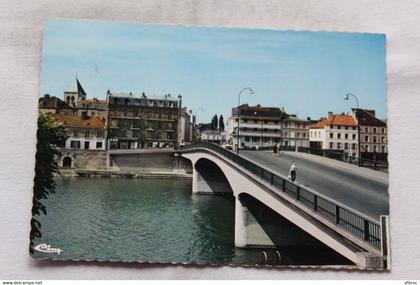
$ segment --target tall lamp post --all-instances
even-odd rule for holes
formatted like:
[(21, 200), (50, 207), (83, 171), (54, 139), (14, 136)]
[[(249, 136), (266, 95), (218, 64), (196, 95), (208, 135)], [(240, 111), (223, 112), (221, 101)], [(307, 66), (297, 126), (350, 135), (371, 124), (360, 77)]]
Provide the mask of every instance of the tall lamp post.
[(254, 92), (250, 87), (246, 87), (241, 90), (240, 91), (238, 95), (238, 105), (237, 109), (238, 115), (237, 132), (237, 139), (236, 146), (238, 156), (239, 154), (239, 136), (240, 130), (239, 132), (240, 124), (240, 100), (242, 92), (245, 92), (243, 91), (248, 90), (250, 94), (254, 94)]
[[(361, 164), (361, 155), (360, 148), (361, 150), (360, 141), (360, 128), (359, 121), (357, 117), (357, 110), (356, 113), (356, 119), (357, 123), (358, 137), (358, 165), (360, 168)], [(345, 97), (344, 98), (345, 100), (349, 100), (350, 96), (354, 98), (356, 100), (357, 108), (358, 110), (359, 108), (359, 101), (356, 95), (355, 95), (351, 93), (347, 93)]]

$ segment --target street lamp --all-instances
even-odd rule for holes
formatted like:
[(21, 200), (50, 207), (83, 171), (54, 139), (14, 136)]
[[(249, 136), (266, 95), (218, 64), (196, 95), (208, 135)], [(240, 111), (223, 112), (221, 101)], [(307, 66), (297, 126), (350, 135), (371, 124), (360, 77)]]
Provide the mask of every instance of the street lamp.
[(246, 87), (241, 90), (240, 91), (238, 95), (238, 105), (237, 109), (238, 115), (237, 132), (237, 140), (236, 145), (237, 153), (239, 156), (239, 136), (240, 130), (239, 132), (240, 124), (240, 98), (243, 91), (248, 90), (250, 94), (254, 94), (254, 92), (250, 87)]
[[(360, 128), (359, 121), (357, 117), (357, 110), (356, 113), (356, 119), (357, 123), (358, 137), (358, 165), (360, 168), (361, 164), (361, 157), (360, 148), (361, 150), (360, 141)], [(359, 101), (356, 95), (355, 95), (351, 93), (347, 93), (345, 97), (344, 98), (345, 100), (349, 100), (349, 96), (353, 97), (356, 101), (357, 107), (358, 110), (359, 108)]]

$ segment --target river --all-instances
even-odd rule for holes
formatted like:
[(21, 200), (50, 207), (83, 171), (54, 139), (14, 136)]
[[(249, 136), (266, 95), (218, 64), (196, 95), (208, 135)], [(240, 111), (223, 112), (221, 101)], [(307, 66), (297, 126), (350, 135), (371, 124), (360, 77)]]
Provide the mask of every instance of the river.
[[(38, 218), (42, 225), (42, 237), (34, 240), (35, 245), (45, 243), (62, 250), (60, 254), (34, 251), (33, 257), (58, 259), (63, 260), (76, 259), (80, 260), (137, 261), (144, 262), (212, 264), (261, 264), (261, 251), (267, 250), (269, 263), (274, 263), (274, 249), (240, 249), (234, 247), (234, 199), (230, 196), (208, 195), (192, 195), (190, 180), (168, 179), (87, 178), (56, 177), (56, 192), (43, 201), (47, 209), (47, 215), (42, 215)], [(349, 264), (349, 262), (326, 247), (292, 247), (279, 247), (282, 265), (294, 265)]]

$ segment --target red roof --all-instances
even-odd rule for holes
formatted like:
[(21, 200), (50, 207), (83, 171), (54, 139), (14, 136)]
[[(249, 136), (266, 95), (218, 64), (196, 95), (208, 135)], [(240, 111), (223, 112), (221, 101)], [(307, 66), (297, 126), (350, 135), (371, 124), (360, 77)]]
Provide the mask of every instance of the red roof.
[(316, 124), (310, 125), (310, 128), (314, 129), (319, 128), (323, 128), (326, 126), (349, 126), (354, 127), (352, 126), (357, 126), (357, 121), (350, 115), (334, 115), (328, 118), (323, 118), (318, 122)]
[(105, 125), (105, 122), (101, 119), (99, 117), (95, 117), (87, 119), (83, 119), (77, 116), (62, 114), (50, 114), (50, 116), (54, 118), (57, 122), (59, 122), (63, 124), (67, 127), (78, 128), (88, 128), (103, 129)]

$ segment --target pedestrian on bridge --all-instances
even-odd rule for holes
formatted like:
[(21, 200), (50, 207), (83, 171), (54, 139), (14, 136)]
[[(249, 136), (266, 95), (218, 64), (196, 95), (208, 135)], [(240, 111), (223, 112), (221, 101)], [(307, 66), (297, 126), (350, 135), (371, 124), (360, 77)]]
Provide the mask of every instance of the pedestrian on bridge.
[(277, 156), (278, 148), (278, 144), (274, 144), (273, 149), (273, 156)]
[(295, 181), (296, 177), (296, 173), (297, 167), (295, 161), (293, 161), (290, 167), (288, 178), (290, 180), (293, 182)]

